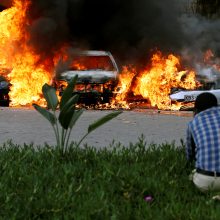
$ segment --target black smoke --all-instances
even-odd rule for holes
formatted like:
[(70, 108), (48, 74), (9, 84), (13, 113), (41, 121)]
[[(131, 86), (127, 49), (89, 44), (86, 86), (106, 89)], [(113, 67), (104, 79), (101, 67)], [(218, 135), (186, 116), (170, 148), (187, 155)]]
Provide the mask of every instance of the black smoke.
[(36, 52), (41, 55), (42, 60), (47, 57), (53, 57), (53, 53), (57, 51), (65, 43), (69, 43), (71, 38), (70, 33), (70, 27), (68, 27), (67, 13), (68, 5), (68, 0), (59, 1), (61, 0), (36, 0), (32, 1), (27, 13), (27, 17), (28, 21), (26, 28), (30, 34), (30, 40), (29, 44), (32, 45)]
[(75, 41), (87, 42), (90, 47), (94, 49), (104, 49), (111, 50), (124, 60), (134, 60), (140, 57), (148, 54), (150, 50), (157, 48), (166, 51), (175, 51), (180, 49), (183, 44), (184, 34), (179, 23), (180, 7), (179, 1), (175, 0), (167, 0), (169, 1), (159, 0), (156, 1), (152, 0), (148, 1), (144, 0), (113, 0), (109, 1), (97, 0), (93, 1), (90, 0), (70, 1), (70, 7), (68, 11), (68, 19), (71, 35)]
[[(185, 13), (186, 0), (115, 0), (108, 1), (98, 0), (33, 0), (28, 12), (29, 23), (27, 27), (31, 34), (30, 44), (34, 46), (35, 50), (42, 55), (48, 56), (65, 43), (69, 43), (75, 48), (83, 48), (99, 50), (109, 50), (121, 63), (134, 62), (149, 58), (151, 52), (158, 49), (165, 53), (175, 53), (179, 54), (183, 51), (187, 51), (187, 56), (191, 53), (197, 53), (197, 50), (204, 50), (209, 46), (214, 48), (219, 47), (218, 32), (219, 28), (215, 28), (215, 24), (207, 22), (200, 23), (201, 19), (198, 20), (195, 15)], [(215, 35), (213, 36), (209, 31), (214, 31)], [(214, 38), (214, 41), (209, 38)]]
[(6, 9), (6, 7), (1, 5), (0, 6), (0, 12)]

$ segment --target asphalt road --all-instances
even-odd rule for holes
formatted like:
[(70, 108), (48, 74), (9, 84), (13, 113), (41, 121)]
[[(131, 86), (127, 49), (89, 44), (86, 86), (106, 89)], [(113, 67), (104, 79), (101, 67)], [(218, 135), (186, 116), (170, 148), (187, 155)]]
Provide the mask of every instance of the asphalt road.
[[(145, 140), (148, 144), (152, 143), (159, 144), (167, 142), (168, 143), (175, 142), (178, 146), (180, 143), (180, 139), (185, 140), (186, 127), (188, 122), (192, 119), (192, 112), (181, 112), (161, 111), (159, 114), (157, 110), (151, 110), (137, 109), (130, 111), (125, 111), (116, 118), (110, 121), (91, 133), (82, 143), (82, 147), (86, 143), (90, 146), (94, 146), (99, 148), (108, 147), (114, 141), (115, 144), (120, 143), (125, 146), (127, 146), (131, 143), (136, 143), (141, 135), (144, 135)], [(24, 145), (24, 143), (28, 144), (32, 143), (36, 146), (42, 146), (46, 143), (50, 145), (55, 145), (56, 142), (52, 127), (40, 114), (33, 109), (27, 108), (2, 108), (0, 110), (0, 144), (4, 143), (11, 139), (14, 144)], [(71, 136), (71, 140), (78, 141), (87, 132), (88, 125), (111, 111), (89, 110), (85, 110), (81, 117), (73, 129)]]

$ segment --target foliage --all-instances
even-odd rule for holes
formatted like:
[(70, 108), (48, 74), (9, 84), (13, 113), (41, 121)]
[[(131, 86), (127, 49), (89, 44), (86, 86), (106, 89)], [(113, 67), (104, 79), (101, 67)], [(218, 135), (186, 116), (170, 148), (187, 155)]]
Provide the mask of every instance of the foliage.
[[(78, 75), (69, 82), (67, 87), (64, 91), (61, 98), (60, 103), (59, 101), (56, 92), (55, 88), (47, 84), (42, 87), (42, 91), (45, 99), (47, 103), (47, 109), (44, 108), (36, 104), (33, 104), (34, 108), (45, 118), (49, 121), (53, 128), (55, 135), (58, 148), (62, 150), (63, 153), (65, 153), (69, 146), (69, 140), (71, 133), (73, 127), (82, 114), (84, 109), (76, 109), (76, 106), (79, 99), (79, 95), (73, 95), (73, 90), (74, 90)], [(85, 137), (89, 134), (94, 130), (117, 116), (123, 112), (119, 111), (115, 111), (117, 112), (112, 112), (89, 125), (87, 133), (82, 137), (78, 144), (79, 145)], [(58, 118), (56, 114), (56, 110), (59, 106), (60, 110)]]
[(186, 219), (191, 219), (195, 220), (206, 219), (218, 220), (220, 215), (219, 202), (211, 199), (213, 195), (209, 193), (205, 194), (200, 193), (188, 179), (188, 175), (192, 168), (186, 164), (185, 153), (184, 148), (168, 144), (147, 146), (141, 139), (138, 143), (126, 147), (119, 145), (109, 146), (112, 150), (106, 149), (99, 150), (87, 146), (85, 149), (73, 146), (69, 150), (69, 154), (62, 154), (57, 148), (45, 147), (36, 150), (31, 146), (18, 147), (10, 143), (0, 148), (0, 167), (1, 171), (0, 182), (0, 202), (1, 206), (0, 213), (1, 219), (115, 219), (130, 219), (134, 220), (151, 219), (155, 220)]
[(210, 18), (214, 16), (219, 18), (220, 16), (220, 1), (218, 0), (193, 0), (191, 4), (191, 10), (195, 13), (197, 13), (203, 16)]

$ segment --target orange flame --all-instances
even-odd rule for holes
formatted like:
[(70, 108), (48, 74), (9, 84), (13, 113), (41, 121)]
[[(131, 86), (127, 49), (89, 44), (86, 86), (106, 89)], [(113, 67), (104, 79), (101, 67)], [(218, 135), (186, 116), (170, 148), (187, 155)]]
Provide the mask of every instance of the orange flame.
[(122, 108), (128, 109), (130, 108), (129, 105), (126, 100), (127, 96), (127, 94), (130, 90), (132, 82), (132, 81), (136, 73), (134, 68), (128, 67), (129, 66), (124, 66), (122, 71), (119, 76), (119, 81), (117, 86), (114, 92), (116, 94), (114, 99), (112, 101), (110, 106), (113, 108), (121, 107)]
[(44, 83), (50, 83), (50, 72), (46, 70), (44, 64), (39, 65), (38, 62), (40, 57), (34, 53), (33, 49), (28, 44), (29, 36), (26, 30), (25, 30), (28, 25), (28, 21), (26, 17), (26, 13), (30, 4), (29, 0), (22, 1), (20, 0), (13, 0), (13, 6), (10, 8), (1, 12), (0, 17), (0, 68), (8, 68), (12, 69), (11, 73), (8, 76), (9, 81), (10, 79), (11, 86), (9, 95), (11, 100), (10, 106), (13, 106), (30, 104), (34, 102), (40, 103), (44, 102), (41, 96), (42, 87)]
[(204, 63), (208, 63), (214, 56), (213, 52), (211, 52), (213, 51), (209, 49), (205, 52), (204, 57)]
[(118, 86), (119, 90), (118, 92), (119, 92), (116, 97), (117, 98), (115, 98), (117, 102), (124, 101), (128, 92), (129, 92), (132, 82), (133, 79), (136, 73), (135, 69), (134, 68), (130, 68), (126, 66), (125, 67), (124, 65), (123, 70), (119, 77), (119, 82)]
[[(54, 61), (53, 65), (49, 64), (48, 60), (40, 62), (40, 55), (36, 54), (29, 43), (30, 37), (27, 30), (30, 25), (27, 16), (27, 12), (31, 3), (30, 0), (14, 0), (11, 8), (5, 10), (0, 13), (0, 72), (6, 75), (11, 84), (10, 92), (9, 94), (11, 101), (10, 105), (12, 106), (32, 104), (34, 102), (40, 104), (44, 103), (44, 99), (42, 97), (42, 86), (46, 83), (50, 83), (52, 76), (54, 64), (59, 62), (58, 56), (52, 57), (49, 59)], [(179, 87), (189, 89), (194, 89), (199, 85), (196, 81), (194, 72), (186, 70), (180, 71), (181, 68), (179, 58), (171, 54), (166, 58), (159, 52), (153, 55), (151, 67), (146, 67), (143, 71), (139, 72), (134, 68), (128, 67), (124, 67), (122, 72), (119, 77), (119, 82), (118, 86), (119, 90), (115, 91), (116, 97), (113, 102), (124, 107), (128, 107), (126, 100), (131, 91), (135, 96), (140, 95), (145, 99), (149, 100), (152, 106), (155, 106), (161, 109), (172, 109), (179, 108), (179, 106), (171, 106), (169, 95), (173, 87)], [(83, 69), (86, 67), (74, 64), (77, 69)], [(68, 56), (67, 54), (63, 54), (63, 59), (66, 60)], [(8, 70), (11, 70), (10, 74), (8, 74)], [(6, 69), (6, 71), (1, 70)]]
[(79, 70), (86, 70), (86, 67), (83, 65), (79, 63), (74, 62), (71, 67), (74, 69)]
[(204, 57), (204, 63), (206, 66), (210, 66), (217, 70), (218, 71), (220, 71), (220, 68), (219, 59), (216, 59), (216, 57), (211, 49), (209, 49), (205, 52)]
[[(128, 93), (128, 88), (131, 84), (131, 81), (135, 81), (134, 85), (130, 88), (135, 95), (140, 95), (144, 98), (149, 100), (151, 102), (151, 106), (156, 107), (160, 109), (179, 109), (182, 105), (172, 105), (169, 96), (172, 88), (178, 88), (193, 89), (197, 87), (198, 83), (195, 77), (195, 72), (191, 71), (179, 71), (180, 65), (179, 58), (171, 54), (166, 57), (163, 56), (161, 52), (157, 52), (157, 53), (153, 55), (152, 60), (151, 67), (147, 67), (144, 71), (137, 73), (134, 80), (134, 74), (129, 73), (124, 77), (120, 77), (120, 84), (123, 85), (125, 84), (125, 93), (118, 97), (118, 99), (125, 100), (124, 94)], [(136, 71), (132, 71), (133, 73)]]

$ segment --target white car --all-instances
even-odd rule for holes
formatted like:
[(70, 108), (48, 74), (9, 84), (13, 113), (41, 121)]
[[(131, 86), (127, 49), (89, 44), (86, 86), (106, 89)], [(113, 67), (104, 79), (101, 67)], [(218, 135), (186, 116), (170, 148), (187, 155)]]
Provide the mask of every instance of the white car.
[(62, 95), (62, 91), (70, 80), (78, 74), (77, 84), (74, 92), (80, 94), (81, 102), (92, 104), (97, 103), (109, 103), (115, 89), (118, 83), (119, 71), (118, 67), (111, 53), (107, 51), (98, 51), (90, 50), (88, 51), (79, 51), (73, 54), (70, 61), (68, 61), (68, 64), (62, 65), (66, 67), (61, 71), (57, 71), (53, 82), (56, 88), (60, 91), (60, 95)]
[(110, 52), (106, 51), (93, 51), (89, 50), (91, 51), (81, 51), (73, 55), (72, 60), (66, 70), (58, 74), (57, 75), (57, 80), (61, 80), (68, 81), (74, 77), (76, 75), (78, 75), (78, 82), (83, 84), (85, 80), (88, 83), (105, 83), (106, 81), (113, 80), (117, 80), (119, 71), (116, 63), (115, 60)]
[(197, 96), (202, 93), (207, 92), (209, 92), (215, 95), (217, 99), (218, 103), (219, 106), (220, 104), (220, 89), (213, 89), (209, 90), (194, 90), (188, 91), (190, 90), (183, 91), (179, 91), (170, 95), (170, 97), (171, 101), (182, 102), (188, 103), (189, 102), (193, 102), (195, 101)]
[(171, 102), (175, 102), (192, 103), (196, 100), (196, 97), (200, 94), (205, 92), (209, 92), (215, 95), (217, 99), (218, 103), (219, 106), (220, 104), (220, 78), (219, 76), (220, 72), (214, 68), (212, 67), (207, 67), (205, 68), (198, 68), (199, 75), (198, 73), (197, 78), (197, 79), (201, 84), (200, 88), (193, 90), (182, 90), (178, 89), (170, 94), (170, 96)]

